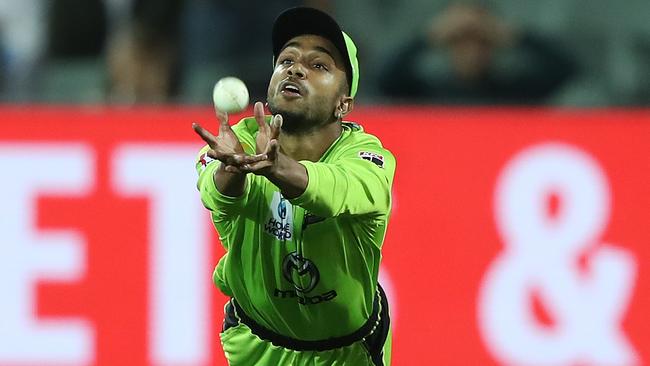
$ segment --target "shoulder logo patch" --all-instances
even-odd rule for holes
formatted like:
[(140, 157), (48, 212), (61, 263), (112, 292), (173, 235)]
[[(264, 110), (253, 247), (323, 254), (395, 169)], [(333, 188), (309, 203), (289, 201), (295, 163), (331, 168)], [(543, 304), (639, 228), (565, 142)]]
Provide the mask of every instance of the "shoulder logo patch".
[(201, 165), (201, 169), (203, 172), (207, 166), (207, 165), (216, 160), (208, 156), (207, 152), (200, 156), (199, 162)]
[(375, 164), (381, 168), (385, 167), (384, 166), (384, 158), (382, 155), (372, 152), (360, 151), (359, 153), (359, 157), (365, 160), (367, 160)]

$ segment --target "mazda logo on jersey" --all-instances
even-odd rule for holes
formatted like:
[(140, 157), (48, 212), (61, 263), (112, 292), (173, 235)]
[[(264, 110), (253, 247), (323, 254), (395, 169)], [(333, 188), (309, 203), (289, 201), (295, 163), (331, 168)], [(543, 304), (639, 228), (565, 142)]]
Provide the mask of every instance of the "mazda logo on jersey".
[(335, 290), (331, 290), (318, 294), (311, 293), (320, 281), (320, 273), (314, 262), (304, 257), (296, 252), (292, 252), (285, 257), (282, 264), (283, 277), (293, 285), (293, 289), (287, 290), (276, 288), (274, 291), (273, 296), (280, 299), (296, 299), (300, 305), (314, 305), (332, 300), (338, 296)]
[(292, 252), (285, 257), (283, 261), (282, 267), (284, 278), (291, 283), (292, 283), (297, 292), (307, 293), (314, 289), (319, 281), (320, 277), (319, 271), (314, 263), (296, 252)]

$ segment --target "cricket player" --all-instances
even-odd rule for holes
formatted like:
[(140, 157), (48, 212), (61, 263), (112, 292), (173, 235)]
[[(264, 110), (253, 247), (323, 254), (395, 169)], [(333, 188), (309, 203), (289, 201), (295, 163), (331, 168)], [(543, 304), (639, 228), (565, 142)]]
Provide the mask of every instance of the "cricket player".
[(329, 15), (316, 9), (300, 7), (286, 10), (275, 21), (272, 32), (274, 68), (268, 88), (267, 103), (272, 116), (265, 116), (262, 102), (255, 103), (253, 116), (230, 127), (226, 115), (217, 111), (220, 127), (217, 137), (195, 123), (192, 128), (208, 145), (201, 150), (196, 166), (199, 176), (197, 184), (203, 204), (209, 211), (226, 251), (215, 268), (213, 279), (217, 287), (231, 299), (226, 305), (221, 341), (228, 363), (233, 366), (324, 365), (390, 365), (391, 332), (387, 298), (377, 281), (381, 252), (389, 217), (395, 159), (375, 136), (365, 133), (361, 125), (342, 120), (352, 110), (359, 80), (356, 46)]

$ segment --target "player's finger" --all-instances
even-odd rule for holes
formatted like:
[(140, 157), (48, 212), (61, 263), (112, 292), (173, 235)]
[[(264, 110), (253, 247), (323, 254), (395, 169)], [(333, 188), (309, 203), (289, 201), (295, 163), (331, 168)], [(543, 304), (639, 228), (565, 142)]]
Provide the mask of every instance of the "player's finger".
[(280, 114), (276, 114), (273, 118), (271, 124), (271, 139), (278, 139), (280, 134), (283, 121), (283, 119), (281, 115)]
[(266, 160), (272, 161), (276, 161), (279, 149), (279, 144), (277, 139), (273, 139), (271, 140), (270, 140), (267, 146), (266, 152), (264, 154), (267, 158)]
[(247, 155), (238, 157), (238, 163), (242, 165), (247, 164), (251, 164), (268, 159), (266, 154), (258, 154), (256, 155)]
[(228, 157), (228, 165), (234, 165), (238, 167), (243, 166), (241, 165), (249, 164), (264, 160), (265, 156), (261, 154), (257, 155), (239, 154), (233, 154)]
[(208, 151), (207, 155), (212, 158), (220, 161), (228, 165), (234, 165), (236, 166), (241, 165), (248, 161), (248, 154), (243, 154), (225, 153), (219, 150), (218, 145), (216, 148)]
[(236, 173), (240, 174), (244, 172), (240, 169), (232, 165), (226, 165), (225, 168), (226, 171), (230, 173)]
[(255, 120), (256, 120), (260, 131), (264, 131), (268, 129), (268, 126), (265, 120), (264, 109), (264, 105), (260, 102), (256, 102), (254, 106), (254, 114)]
[(215, 159), (224, 163), (225, 164), (229, 164), (231, 161), (231, 156), (232, 155), (223, 153), (218, 150), (218, 147), (215, 147), (215, 149), (210, 150), (206, 153), (210, 158)]
[(209, 150), (206, 152), (207, 156), (213, 159), (220, 160), (222, 160), (219, 158), (223, 157), (223, 154), (220, 153), (213, 149)]
[(216, 144), (216, 137), (213, 135), (207, 130), (201, 127), (198, 123), (194, 122), (193, 121), (192, 126), (193, 130), (212, 148), (217, 145)]
[(264, 171), (273, 166), (273, 162), (269, 160), (264, 160), (262, 161), (245, 165), (245, 168), (240, 168), (243, 172), (257, 174), (259, 174)]
[(221, 134), (224, 130), (226, 130), (230, 128), (228, 122), (228, 114), (225, 112), (221, 111), (215, 107), (215, 112), (220, 125), (220, 126), (219, 130)]
[(240, 171), (247, 173), (253, 173), (259, 169), (259, 164), (263, 164), (261, 163), (256, 163), (254, 164), (247, 164), (240, 167), (239, 166)]

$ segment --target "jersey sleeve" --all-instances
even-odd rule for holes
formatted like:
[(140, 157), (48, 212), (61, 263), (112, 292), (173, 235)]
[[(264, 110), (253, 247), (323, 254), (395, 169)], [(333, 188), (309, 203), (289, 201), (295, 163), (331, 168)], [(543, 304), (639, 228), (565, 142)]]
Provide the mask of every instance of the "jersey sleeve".
[(313, 213), (322, 217), (332, 217), (342, 215), (383, 215), (389, 213), (391, 201), (391, 190), (395, 167), (395, 158), (389, 151), (383, 148), (378, 144), (359, 145), (347, 149), (338, 160), (332, 163), (299, 161), (307, 169), (308, 179), (308, 186), (301, 196), (291, 200), (292, 204), (298, 205)]

